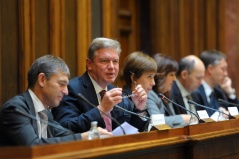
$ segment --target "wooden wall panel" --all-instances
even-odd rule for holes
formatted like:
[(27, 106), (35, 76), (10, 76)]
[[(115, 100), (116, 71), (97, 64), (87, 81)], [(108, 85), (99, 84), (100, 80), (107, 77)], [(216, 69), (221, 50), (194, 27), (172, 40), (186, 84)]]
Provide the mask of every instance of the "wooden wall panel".
[(91, 1), (89, 0), (77, 0), (76, 4), (77, 8), (77, 26), (76, 30), (77, 36), (77, 57), (76, 55), (77, 62), (77, 66), (76, 64), (77, 70), (76, 75), (80, 75), (84, 73), (86, 69), (86, 60), (87, 56), (88, 48), (91, 42), (91, 28), (92, 30), (91, 21)]
[(91, 40), (91, 6), (91, 2), (87, 0), (20, 0), (0, 0), (1, 16), (0, 38), (1, 46), (0, 52), (1, 54), (0, 91), (1, 89), (0, 98), (0, 104), (2, 104), (11, 97), (26, 90), (27, 86), (27, 72), (34, 60), (39, 57), (46, 54), (50, 54), (58, 56), (64, 59), (68, 65), (71, 71), (71, 77), (81, 74), (85, 71), (85, 62), (89, 44)]
[(151, 34), (152, 40), (151, 47), (153, 53), (161, 52), (172, 56), (174, 59), (179, 60), (180, 58), (189, 54), (199, 55), (201, 51), (208, 49), (217, 49), (227, 54), (229, 60), (235, 63), (229, 62), (229, 75), (232, 79), (234, 84), (232, 85), (239, 91), (239, 85), (237, 85), (239, 71), (236, 70), (237, 66), (239, 48), (238, 47), (238, 30), (239, 26), (238, 23), (239, 19), (238, 6), (239, 6), (238, 1), (222, 0), (151, 0)]
[[(239, 90), (238, 86), (236, 82), (239, 78), (239, 74), (236, 63), (239, 59), (238, 37), (239, 25), (239, 15), (238, 10), (239, 4), (237, 0), (150, 0), (98, 0), (101, 2), (93, 4), (102, 4), (96, 6), (102, 13), (101, 22), (99, 27), (102, 28), (101, 34), (99, 30), (95, 36), (103, 36), (119, 40), (122, 47), (122, 52), (120, 60), (120, 72), (116, 84), (121, 87), (124, 83), (122, 76), (122, 66), (124, 58), (130, 53), (145, 47), (150, 55), (159, 52), (169, 54), (177, 60), (185, 55), (192, 54), (198, 55), (202, 50), (215, 48), (224, 52), (228, 55), (229, 63), (229, 74), (233, 80), (233, 85)], [(65, 60), (71, 71), (71, 77), (84, 74), (88, 48), (91, 41), (92, 31), (91, 20), (92, 22), (92, 0), (0, 0), (0, 59), (1, 63), (0, 68), (0, 105), (12, 96), (25, 90), (27, 86), (27, 79), (26, 74), (31, 64), (36, 58), (45, 54), (51, 54), (59, 56)], [(144, 15), (146, 10), (151, 12)], [(141, 28), (140, 24), (147, 26)], [(144, 42), (148, 45), (141, 46)]]
[(34, 60), (34, 59), (44, 55), (47, 54), (53, 54), (53, 53), (50, 49), (50, 29), (49, 25), (50, 19), (50, 10), (49, 12), (50, 5), (50, 1), (48, 0), (31, 0), (31, 11), (31, 24), (32, 30), (31, 34), (32, 40), (32, 50), (31, 54), (33, 54), (34, 58), (30, 60)]
[[(0, 38), (0, 63), (1, 61), (0, 66), (0, 105), (2, 102), (2, 61), (1, 63), (2, 59), (2, 56), (1, 58), (2, 54), (2, 38)], [(2, 18), (1, 18), (0, 23), (0, 37), (2, 37)], [(2, 4), (2, 1), (0, 1), (0, 17), (3, 17), (2, 16), (2, 6), (1, 8)]]
[(118, 16), (118, 6), (119, 0), (102, 0), (102, 36), (105, 37), (110, 38), (117, 39), (119, 38), (118, 21), (117, 22)]
[(238, 84), (239, 78), (239, 71), (238, 67), (239, 57), (239, 44), (238, 46), (239, 40), (239, 9), (238, 11), (239, 6), (239, 2), (238, 0), (234, 0), (228, 1), (225, 0), (224, 2), (225, 12), (225, 22), (223, 23), (225, 27), (224, 32), (224, 37), (220, 37), (221, 41), (220, 45), (224, 47), (223, 49), (224, 51), (227, 55), (228, 61), (228, 65), (229, 75), (232, 79), (232, 84), (237, 91), (237, 95), (239, 96), (239, 82)]
[(1, 87), (0, 94), (0, 104), (4, 102), (7, 99), (16, 94), (14, 92), (18, 92), (20, 88), (19, 87), (19, 74), (20, 74), (17, 68), (21, 69), (18, 64), (19, 58), (18, 60), (19, 46), (19, 38), (17, 30), (18, 30), (19, 24), (18, 18), (16, 17), (18, 14), (18, 0), (13, 0), (9, 1), (1, 0), (0, 3), (0, 17), (1, 24), (0, 37), (1, 46), (0, 51), (1, 56), (0, 67), (0, 78), (0, 83)]

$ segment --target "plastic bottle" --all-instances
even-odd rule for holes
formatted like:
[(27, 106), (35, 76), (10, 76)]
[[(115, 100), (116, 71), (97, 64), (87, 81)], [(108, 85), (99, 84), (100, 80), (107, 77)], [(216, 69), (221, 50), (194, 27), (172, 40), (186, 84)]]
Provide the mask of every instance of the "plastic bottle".
[(89, 133), (88, 140), (96, 139), (100, 138), (100, 137), (97, 127), (98, 122), (96, 121), (92, 121), (91, 124), (90, 132)]

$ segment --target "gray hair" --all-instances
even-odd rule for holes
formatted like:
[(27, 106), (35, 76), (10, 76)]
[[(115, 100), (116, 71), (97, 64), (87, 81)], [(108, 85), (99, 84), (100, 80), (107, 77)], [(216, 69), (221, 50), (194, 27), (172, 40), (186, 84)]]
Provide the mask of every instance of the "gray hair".
[(120, 57), (121, 49), (121, 47), (119, 42), (116, 40), (111, 39), (107, 38), (104, 38), (100, 37), (102, 38), (97, 38), (93, 39), (93, 40), (88, 50), (88, 55), (87, 57), (91, 60), (93, 60), (95, 56), (96, 51), (102, 48), (106, 48), (115, 49), (118, 53)]
[(64, 72), (68, 77), (69, 79), (70, 75), (70, 72), (68, 67), (64, 61), (61, 58), (50, 55), (45, 55), (35, 60), (31, 66), (28, 72), (28, 88), (33, 88), (37, 80), (38, 76), (40, 73), (44, 73), (47, 79), (50, 79), (51, 76), (59, 71)]

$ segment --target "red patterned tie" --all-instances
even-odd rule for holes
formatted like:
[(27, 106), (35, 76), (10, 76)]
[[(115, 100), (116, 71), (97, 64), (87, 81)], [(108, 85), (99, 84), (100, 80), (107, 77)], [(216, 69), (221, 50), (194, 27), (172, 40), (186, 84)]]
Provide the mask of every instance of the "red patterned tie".
[[(106, 128), (110, 133), (112, 130), (112, 122), (110, 118), (104, 115), (102, 115), (102, 117), (104, 120), (106, 127)], [(107, 90), (103, 90), (99, 93), (101, 97), (101, 101), (102, 100), (106, 91)], [(110, 112), (109, 112), (105, 114), (109, 115), (107, 116), (111, 116)]]

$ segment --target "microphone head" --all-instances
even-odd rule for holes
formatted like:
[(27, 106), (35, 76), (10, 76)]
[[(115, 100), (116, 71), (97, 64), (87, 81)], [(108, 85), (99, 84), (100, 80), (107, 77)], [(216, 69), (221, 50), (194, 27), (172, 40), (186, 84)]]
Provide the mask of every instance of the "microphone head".
[(157, 95), (161, 98), (163, 98), (165, 96), (161, 93), (160, 93)]
[(81, 93), (77, 93), (79, 94), (76, 94), (76, 97), (79, 99), (83, 99), (81, 100), (87, 101), (87, 100)]

